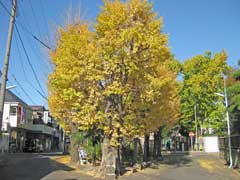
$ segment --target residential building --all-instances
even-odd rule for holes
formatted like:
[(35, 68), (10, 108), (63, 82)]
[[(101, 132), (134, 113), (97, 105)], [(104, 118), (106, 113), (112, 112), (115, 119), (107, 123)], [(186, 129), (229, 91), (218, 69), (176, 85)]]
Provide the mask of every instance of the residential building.
[(32, 124), (32, 111), (26, 103), (13, 93), (11, 91), (7, 90), (6, 90), (4, 106), (3, 116), (2, 123), (2, 127), (1, 131), (4, 132), (5, 137), (9, 137), (4, 140), (8, 142), (1, 142), (2, 146), (4, 146), (3, 150), (8, 151), (12, 148), (17, 151), (23, 151), (25, 146), (26, 135), (26, 131), (29, 129), (23, 128)]
[(34, 139), (42, 146), (44, 151), (56, 150), (61, 149), (63, 140), (63, 131), (60, 127), (55, 119), (51, 116), (49, 111), (43, 106), (30, 106), (33, 112), (33, 121), (34, 127), (38, 127), (38, 132), (29, 134), (29, 135), (31, 138), (29, 139)]
[(30, 151), (37, 151), (35, 152), (44, 151), (49, 151), (58, 150), (62, 147), (63, 135), (63, 130), (59, 126), (54, 118), (50, 115), (49, 111), (44, 108), (44, 106), (28, 106), (26, 103), (13, 93), (8, 90), (6, 92), (4, 106), (2, 126), (1, 130), (3, 135), (0, 139), (0, 150), (5, 151), (15, 151), (19, 152)]

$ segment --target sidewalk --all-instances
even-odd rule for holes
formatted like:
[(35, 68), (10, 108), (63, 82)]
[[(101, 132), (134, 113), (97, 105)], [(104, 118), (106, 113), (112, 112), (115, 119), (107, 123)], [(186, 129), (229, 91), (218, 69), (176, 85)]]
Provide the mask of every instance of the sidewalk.
[(146, 179), (157, 180), (161, 179), (170, 180), (205, 180), (203, 179), (210, 180), (240, 180), (240, 174), (234, 170), (229, 168), (223, 164), (219, 158), (215, 154), (211, 154), (203, 152), (191, 152), (187, 153), (179, 152), (172, 152), (165, 155), (163, 159), (157, 166), (151, 167), (137, 173), (132, 174), (121, 177), (120, 179), (127, 180), (142, 180)]

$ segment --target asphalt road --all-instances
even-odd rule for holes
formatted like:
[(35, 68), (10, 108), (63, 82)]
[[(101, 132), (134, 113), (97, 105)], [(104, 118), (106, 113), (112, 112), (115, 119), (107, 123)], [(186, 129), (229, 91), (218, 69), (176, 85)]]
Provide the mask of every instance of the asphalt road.
[(91, 180), (96, 179), (82, 174), (80, 174), (73, 169), (69, 167), (51, 160), (49, 155), (44, 155), (25, 153), (18, 153), (14, 154), (10, 154), (2, 156), (0, 156), (0, 180), (41, 180), (39, 179), (46, 180), (79, 180), (77, 179), (86, 180)]
[(207, 154), (202, 152), (200, 153), (190, 153), (192, 154), (184, 153), (186, 154), (179, 153), (175, 153), (164, 157), (164, 160), (158, 165), (156, 165), (141, 172), (128, 175), (129, 176), (124, 176), (120, 179), (127, 180), (240, 180), (240, 172), (228, 168), (224, 163), (216, 154)]
[[(217, 156), (207, 154), (199, 153), (201, 154), (196, 153), (194, 154), (172, 154), (164, 157), (164, 160), (159, 164), (140, 172), (128, 175), (124, 175), (119, 179), (126, 180), (240, 180), (240, 173), (227, 168), (223, 163)], [(2, 156), (0, 154), (0, 180), (41, 180), (39, 179), (48, 180), (94, 180), (95, 178), (82, 174), (75, 170), (65, 165), (56, 162), (50, 159), (49, 156), (37, 154), (10, 154)]]

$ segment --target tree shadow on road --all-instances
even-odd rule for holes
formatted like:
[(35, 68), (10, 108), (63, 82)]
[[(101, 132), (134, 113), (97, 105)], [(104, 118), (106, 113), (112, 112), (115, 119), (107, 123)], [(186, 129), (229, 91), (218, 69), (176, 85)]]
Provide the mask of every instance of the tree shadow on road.
[(70, 171), (74, 170), (74, 169), (70, 167), (52, 160), (45, 156), (28, 156), (27, 158), (9, 157), (9, 159), (5, 161), (6, 163), (1, 167), (0, 171), (1, 177), (0, 179), (19, 180), (37, 180), (41, 179), (51, 173), (55, 171), (61, 170), (66, 171)]
[(133, 167), (125, 167), (122, 171), (122, 175), (127, 174), (129, 174), (129, 172), (138, 172), (140, 168), (141, 169), (161, 169), (164, 167), (170, 168), (173, 169), (181, 167), (191, 167), (192, 158), (189, 156), (189, 152), (172, 152), (170, 153), (164, 153), (161, 159), (157, 160), (153, 160), (148, 162), (143, 165), (145, 163), (143, 163), (140, 165)]
[(190, 157), (188, 152), (182, 152), (180, 153), (172, 152), (169, 154), (165, 154), (163, 155), (161, 160), (154, 163), (156, 165), (154, 165), (149, 168), (156, 168), (156, 169), (160, 167), (158, 166), (167, 166), (171, 168), (176, 168), (184, 166), (186, 167), (190, 166), (190, 164), (192, 161)]

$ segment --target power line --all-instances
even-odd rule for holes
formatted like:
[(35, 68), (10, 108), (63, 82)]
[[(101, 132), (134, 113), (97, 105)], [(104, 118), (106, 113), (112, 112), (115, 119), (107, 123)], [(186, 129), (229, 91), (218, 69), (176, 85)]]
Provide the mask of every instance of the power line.
[[(36, 40), (39, 42), (44, 46), (49, 49), (52, 49), (48, 46), (38, 38), (34, 35), (20, 23), (18, 23), (22, 29), (26, 31), (28, 33)], [(2, 5), (2, 6), (7, 13), (8, 14), (11, 16), (12, 16), (8, 9), (6, 9), (8, 8), (4, 5), (5, 4), (0, 1), (0, 5)], [(51, 69), (49, 70), (52, 70), (52, 67), (48, 65), (50, 64), (46, 63), (47, 67)], [(14, 22), (15, 24), (15, 26), (17, 26), (16, 22)], [(35, 56), (36, 54), (34, 50)], [(43, 58), (42, 59), (39, 55), (38, 58), (39, 56), (42, 60)]]
[[(21, 97), (21, 93), (16, 89), (18, 88), (14, 88), (13, 91), (15, 91), (19, 97)], [(12, 86), (14, 86), (14, 82), (13, 84), (8, 78), (8, 83)]]
[(28, 79), (26, 73), (23, 63), (22, 57), (20, 51), (18, 44), (17, 39), (16, 40), (17, 48), (19, 56), (20, 61), (24, 75), (25, 78), (27, 83), (42, 97), (46, 100), (48, 101), (49, 100), (45, 97), (47, 96), (45, 96), (36, 88), (34, 86)]
[[(34, 77), (36, 80), (42, 92), (42, 93), (35, 88), (34, 89), (45, 99), (47, 99), (45, 95), (42, 94), (45, 94), (38, 79), (35, 71), (34, 70), (33, 65), (32, 65), (28, 55), (25, 47), (23, 42), (19, 31), (16, 23), (13, 20), (13, 22), (15, 25), (17, 32), (18, 35), (21, 42), (21, 44), (24, 50), (24, 52), (27, 58), (29, 64), (34, 75)], [(28, 98), (35, 104), (35, 103), (31, 98), (25, 91), (18, 81), (17, 81), (15, 77), (14, 78), (16, 82)], [(0, 4), (4, 9), (10, 16), (10, 17), (14, 17), (8, 10), (4, 4), (0, 1)], [(32, 36), (36, 38), (37, 37), (32, 34)], [(30, 30), (29, 33), (31, 34)], [(23, 27), (21, 24), (20, 25)], [(19, 51), (19, 46), (18, 49)], [(26, 28), (25, 30), (27, 30)]]
[[(46, 100), (48, 100), (43, 90), (37, 77), (36, 72), (35, 72), (32, 64), (30, 60), (25, 47), (20, 34), (16, 23), (15, 24), (15, 25), (19, 39), (23, 48), (25, 54), (27, 58), (29, 64), (34, 75), (34, 77), (36, 80), (42, 92), (41, 92), (37, 89), (28, 81), (26, 77), (27, 77), (25, 72), (24, 69), (24, 67), (23, 69), (25, 76), (25, 77), (27, 81), (31, 86), (35, 90)], [(27, 32), (34, 37), (34, 39), (38, 40), (40, 43), (49, 49), (52, 49), (47, 46), (40, 40), (29, 31), (26, 28), (20, 24), (21, 27)], [(0, 1), (0, 3), (6, 12), (11, 16), (12, 16), (10, 12), (8, 10), (6, 6)], [(19, 46), (18, 49), (18, 50), (20, 54)], [(23, 64), (21, 64), (22, 66), (23, 67)], [(17, 45), (18, 47), (18, 42)]]
[(22, 58), (20, 51), (20, 49), (18, 43), (17, 38), (14, 38), (16, 45), (17, 45), (17, 49), (19, 57), (21, 67), (23, 71), (24, 76), (26, 80), (27, 82), (28, 80), (24, 66)]
[[(29, 44), (31, 47), (32, 52), (33, 52), (38, 59), (40, 59), (41, 65), (44, 65), (45, 68), (46, 66), (49, 71), (52, 71), (53, 67), (52, 67), (50, 62), (46, 60), (48, 58), (43, 57), (39, 51), (40, 50), (36, 50), (36, 46), (34, 45), (38, 45), (36, 43), (32, 43), (32, 38), (29, 36), (25, 39), (29, 42), (26, 43)], [(30, 0), (29, 1), (32, 11), (33, 17), (35, 17), (34, 21), (37, 22), (35, 23), (36, 27), (38, 30), (38, 32), (41, 38), (41, 32), (39, 30), (40, 30), (39, 23), (37, 23), (39, 20), (38, 21), (37, 16), (35, 12), (34, 13), (34, 9)], [(23, 19), (26, 20), (21, 23), (26, 27), (26, 23), (30, 25), (28, 21), (27, 20), (25, 12), (22, 10), (24, 9), (21, 2), (20, 4), (19, 2), (19, 8), (20, 14), (22, 11)], [(28, 26), (30, 27), (28, 28), (32, 33), (31, 26)], [(43, 73), (45, 77), (47, 77), (46, 73)], [(31, 39), (29, 39), (30, 37)]]
[(33, 100), (23, 88), (20, 83), (19, 83), (14, 75), (12, 75), (13, 78), (17, 84), (21, 89), (22, 91), (26, 96), (27, 97), (28, 97), (30, 101), (34, 104), (36, 104)]
[[(34, 45), (33, 43), (31, 49), (33, 53), (36, 57), (36, 58), (40, 60), (39, 62), (41, 62), (40, 65), (42, 65), (48, 69), (50, 71), (52, 71), (52, 66), (51, 68), (49, 61), (48, 63), (42, 55), (40, 55), (39, 51), (37, 51), (35, 46)], [(31, 44), (31, 40), (30, 42), (28, 38), (27, 40), (29, 44)], [(45, 76), (47, 77), (48, 76), (44, 73)], [(43, 71), (44, 72), (45, 68)]]
[(33, 16), (35, 20), (35, 23), (38, 30), (39, 35), (41, 38), (40, 27), (38, 23), (38, 20), (36, 14), (32, 5), (31, 0), (28, 0), (28, 1), (30, 5)]
[[(32, 12), (36, 27), (38, 30), (39, 35), (41, 38), (42, 34), (41, 29), (38, 22), (39, 22), (39, 18), (38, 20), (37, 15), (34, 10), (33, 6), (31, 2), (31, 0), (28, 0), (31, 8), (31, 12)], [(36, 53), (34, 49), (35, 48), (33, 45), (32, 50), (37, 57), (43, 60), (41, 61), (46, 64), (47, 67), (51, 72), (52, 68), (53, 67), (51, 67), (49, 62), (45, 60), (47, 59), (43, 57), (39, 54), (41, 53)], [(21, 6), (20, 4), (20, 8), (23, 9)], [(23, 12), (24, 14), (24, 11)], [(31, 31), (31, 28), (30, 29)]]
[(27, 59), (32, 71), (34, 75), (35, 80), (37, 81), (38, 85), (42, 92), (42, 94), (45, 94), (42, 87), (41, 86), (41, 85), (35, 71), (28, 55), (25, 47), (20, 34), (18, 28), (16, 24), (15, 28), (16, 26), (17, 33), (23, 49), (24, 51), (24, 53)]
[(27, 38), (26, 37), (27, 44), (30, 45), (31, 49), (31, 53), (32, 51), (33, 53), (38, 60), (39, 58), (39, 64), (41, 67), (44, 66), (44, 69), (42, 71), (45, 77), (47, 78), (47, 76), (45, 70), (48, 69), (46, 70), (51, 71), (52, 69), (52, 68), (49, 63), (45, 60), (45, 58), (41, 56), (38, 50), (36, 50), (35, 44), (32, 44), (31, 40), (30, 40)]
[[(18, 23), (21, 28), (25, 31), (31, 36), (33, 37), (31, 38), (33, 38), (45, 47), (50, 50), (51, 49), (47, 44), (42, 41), (35, 35), (31, 32), (25, 27), (20, 23)], [(8, 14), (11, 16), (13, 16), (11, 14), (5, 5), (0, 1), (0, 4), (4, 9), (7, 13)], [(17, 25), (16, 21), (15, 23), (14, 21), (15, 27)], [(16, 19), (17, 21), (17, 18)]]
[(0, 1), (1, 6), (2, 6), (7, 13), (11, 16), (12, 16), (10, 12), (4, 4)]
[(48, 28), (47, 20), (45, 14), (44, 7), (42, 1), (43, 0), (40, 0), (40, 4), (42, 13), (43, 15), (44, 21), (46, 24), (46, 28)]

